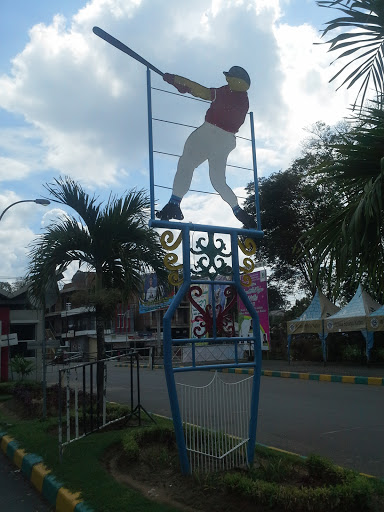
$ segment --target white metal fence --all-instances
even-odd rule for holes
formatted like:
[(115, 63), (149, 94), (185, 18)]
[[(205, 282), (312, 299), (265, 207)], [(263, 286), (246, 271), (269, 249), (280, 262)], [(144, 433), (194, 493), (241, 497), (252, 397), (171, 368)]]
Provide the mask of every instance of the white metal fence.
[(201, 471), (206, 472), (247, 466), (247, 447), (250, 416), (250, 405), (253, 376), (237, 382), (224, 382), (219, 373), (215, 372), (211, 382), (205, 386), (199, 387), (182, 384), (177, 384), (186, 445), (189, 456), (190, 467), (192, 472)]

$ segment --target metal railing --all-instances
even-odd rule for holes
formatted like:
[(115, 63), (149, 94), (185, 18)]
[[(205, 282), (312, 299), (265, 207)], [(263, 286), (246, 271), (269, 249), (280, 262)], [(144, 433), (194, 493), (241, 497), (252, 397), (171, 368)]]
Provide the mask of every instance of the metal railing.
[[(136, 417), (140, 426), (142, 418), (141, 413), (144, 412), (153, 422), (154, 420), (141, 404), (140, 389), (139, 354), (134, 350), (130, 350), (122, 355), (102, 360), (84, 363), (59, 370), (58, 397), (59, 416), (58, 421), (58, 439), (60, 460), (62, 460), (64, 447), (90, 434), (122, 420), (129, 421), (132, 417)], [(130, 379), (128, 384), (130, 389), (130, 409), (117, 417), (113, 417), (113, 410), (108, 411), (107, 392), (107, 363), (118, 359), (120, 357), (128, 358), (130, 369)], [(102, 375), (102, 390), (98, 389), (97, 382), (97, 372)], [(134, 380), (134, 370), (136, 370), (136, 390)], [(136, 406), (135, 403), (135, 390), (136, 392)]]

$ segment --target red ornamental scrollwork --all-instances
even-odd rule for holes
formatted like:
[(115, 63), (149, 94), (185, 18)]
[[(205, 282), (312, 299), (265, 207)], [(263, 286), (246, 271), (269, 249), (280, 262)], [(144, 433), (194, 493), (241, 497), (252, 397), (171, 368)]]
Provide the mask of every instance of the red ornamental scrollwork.
[[(188, 294), (188, 299), (194, 307), (199, 313), (193, 320), (199, 324), (193, 328), (193, 335), (198, 338), (203, 338), (207, 333), (209, 337), (214, 337), (213, 328), (213, 308), (211, 304), (207, 304), (204, 309), (194, 298), (202, 297), (203, 291), (201, 287), (196, 285), (190, 287)], [(224, 336), (227, 337), (233, 337), (235, 334), (234, 325), (231, 313), (231, 311), (235, 304), (237, 296), (233, 287), (229, 286), (224, 290), (224, 295), (226, 299), (226, 306), (224, 307), (220, 304), (216, 304), (215, 308), (216, 314), (216, 337)]]

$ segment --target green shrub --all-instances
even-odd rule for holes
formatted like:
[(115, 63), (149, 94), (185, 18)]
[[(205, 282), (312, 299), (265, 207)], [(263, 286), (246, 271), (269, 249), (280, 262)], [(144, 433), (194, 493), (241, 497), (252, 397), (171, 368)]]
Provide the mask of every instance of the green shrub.
[(15, 383), (13, 382), (4, 382), (0, 383), (0, 395), (7, 395), (12, 394), (14, 389)]
[(34, 368), (34, 366), (32, 362), (27, 360), (22, 356), (18, 354), (16, 356), (12, 358), (10, 362), (11, 368), (11, 369), (19, 375), (21, 380), (24, 380), (24, 377), (29, 375), (33, 372)]
[(348, 512), (364, 510), (370, 510), (373, 487), (367, 479), (357, 476), (353, 481), (340, 485), (324, 487), (296, 487), (292, 485), (281, 485), (261, 480), (253, 480), (241, 473), (227, 473), (223, 478), (225, 487), (233, 493), (250, 500), (257, 505), (267, 507), (286, 512), (328, 512), (332, 511), (343, 512)]
[(354, 473), (344, 469), (335, 465), (327, 458), (316, 455), (310, 455), (305, 462), (308, 469), (308, 473), (311, 480), (318, 482), (322, 485), (333, 485), (333, 486), (344, 483), (354, 475)]
[(354, 345), (346, 345), (343, 351), (343, 355), (342, 357), (343, 361), (358, 362), (360, 361), (361, 357), (361, 350), (358, 346)]
[(106, 409), (108, 421), (113, 421), (113, 420), (121, 418), (129, 414), (130, 410), (128, 406), (120, 404), (114, 403), (107, 403), (107, 407)]
[(142, 430), (128, 431), (122, 437), (123, 448), (129, 460), (135, 460), (138, 456), (140, 452), (140, 448), (147, 443), (156, 442), (164, 443), (165, 445), (169, 446), (175, 443), (175, 436), (173, 428), (170, 426), (166, 426), (155, 424)]
[(283, 457), (273, 457), (265, 460), (259, 460), (259, 467), (250, 469), (250, 475), (253, 480), (257, 479), (261, 479), (270, 482), (277, 482), (277, 483), (286, 481), (290, 477), (294, 471), (294, 464), (287, 459)]

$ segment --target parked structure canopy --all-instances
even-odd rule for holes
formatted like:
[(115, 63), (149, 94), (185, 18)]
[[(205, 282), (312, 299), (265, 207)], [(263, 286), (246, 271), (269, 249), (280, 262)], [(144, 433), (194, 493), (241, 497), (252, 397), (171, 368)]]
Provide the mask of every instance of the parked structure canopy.
[(370, 351), (373, 345), (373, 335), (372, 337), (368, 335), (368, 328), (370, 321), (370, 316), (382, 306), (372, 298), (368, 293), (364, 291), (360, 284), (354, 296), (348, 304), (338, 312), (327, 319), (324, 326), (326, 335), (335, 332), (346, 332), (361, 331), (366, 341), (366, 352), (367, 360), (369, 360)]
[(323, 357), (324, 361), (326, 360), (325, 339), (326, 338), (324, 330), (324, 320), (331, 316), (340, 310), (337, 306), (330, 301), (319, 289), (317, 289), (315, 295), (307, 309), (303, 312), (301, 316), (294, 320), (287, 322), (288, 342), (288, 359), (290, 359), (290, 347), (292, 340), (292, 335), (305, 333), (310, 334), (318, 334), (319, 337), (322, 343)]

